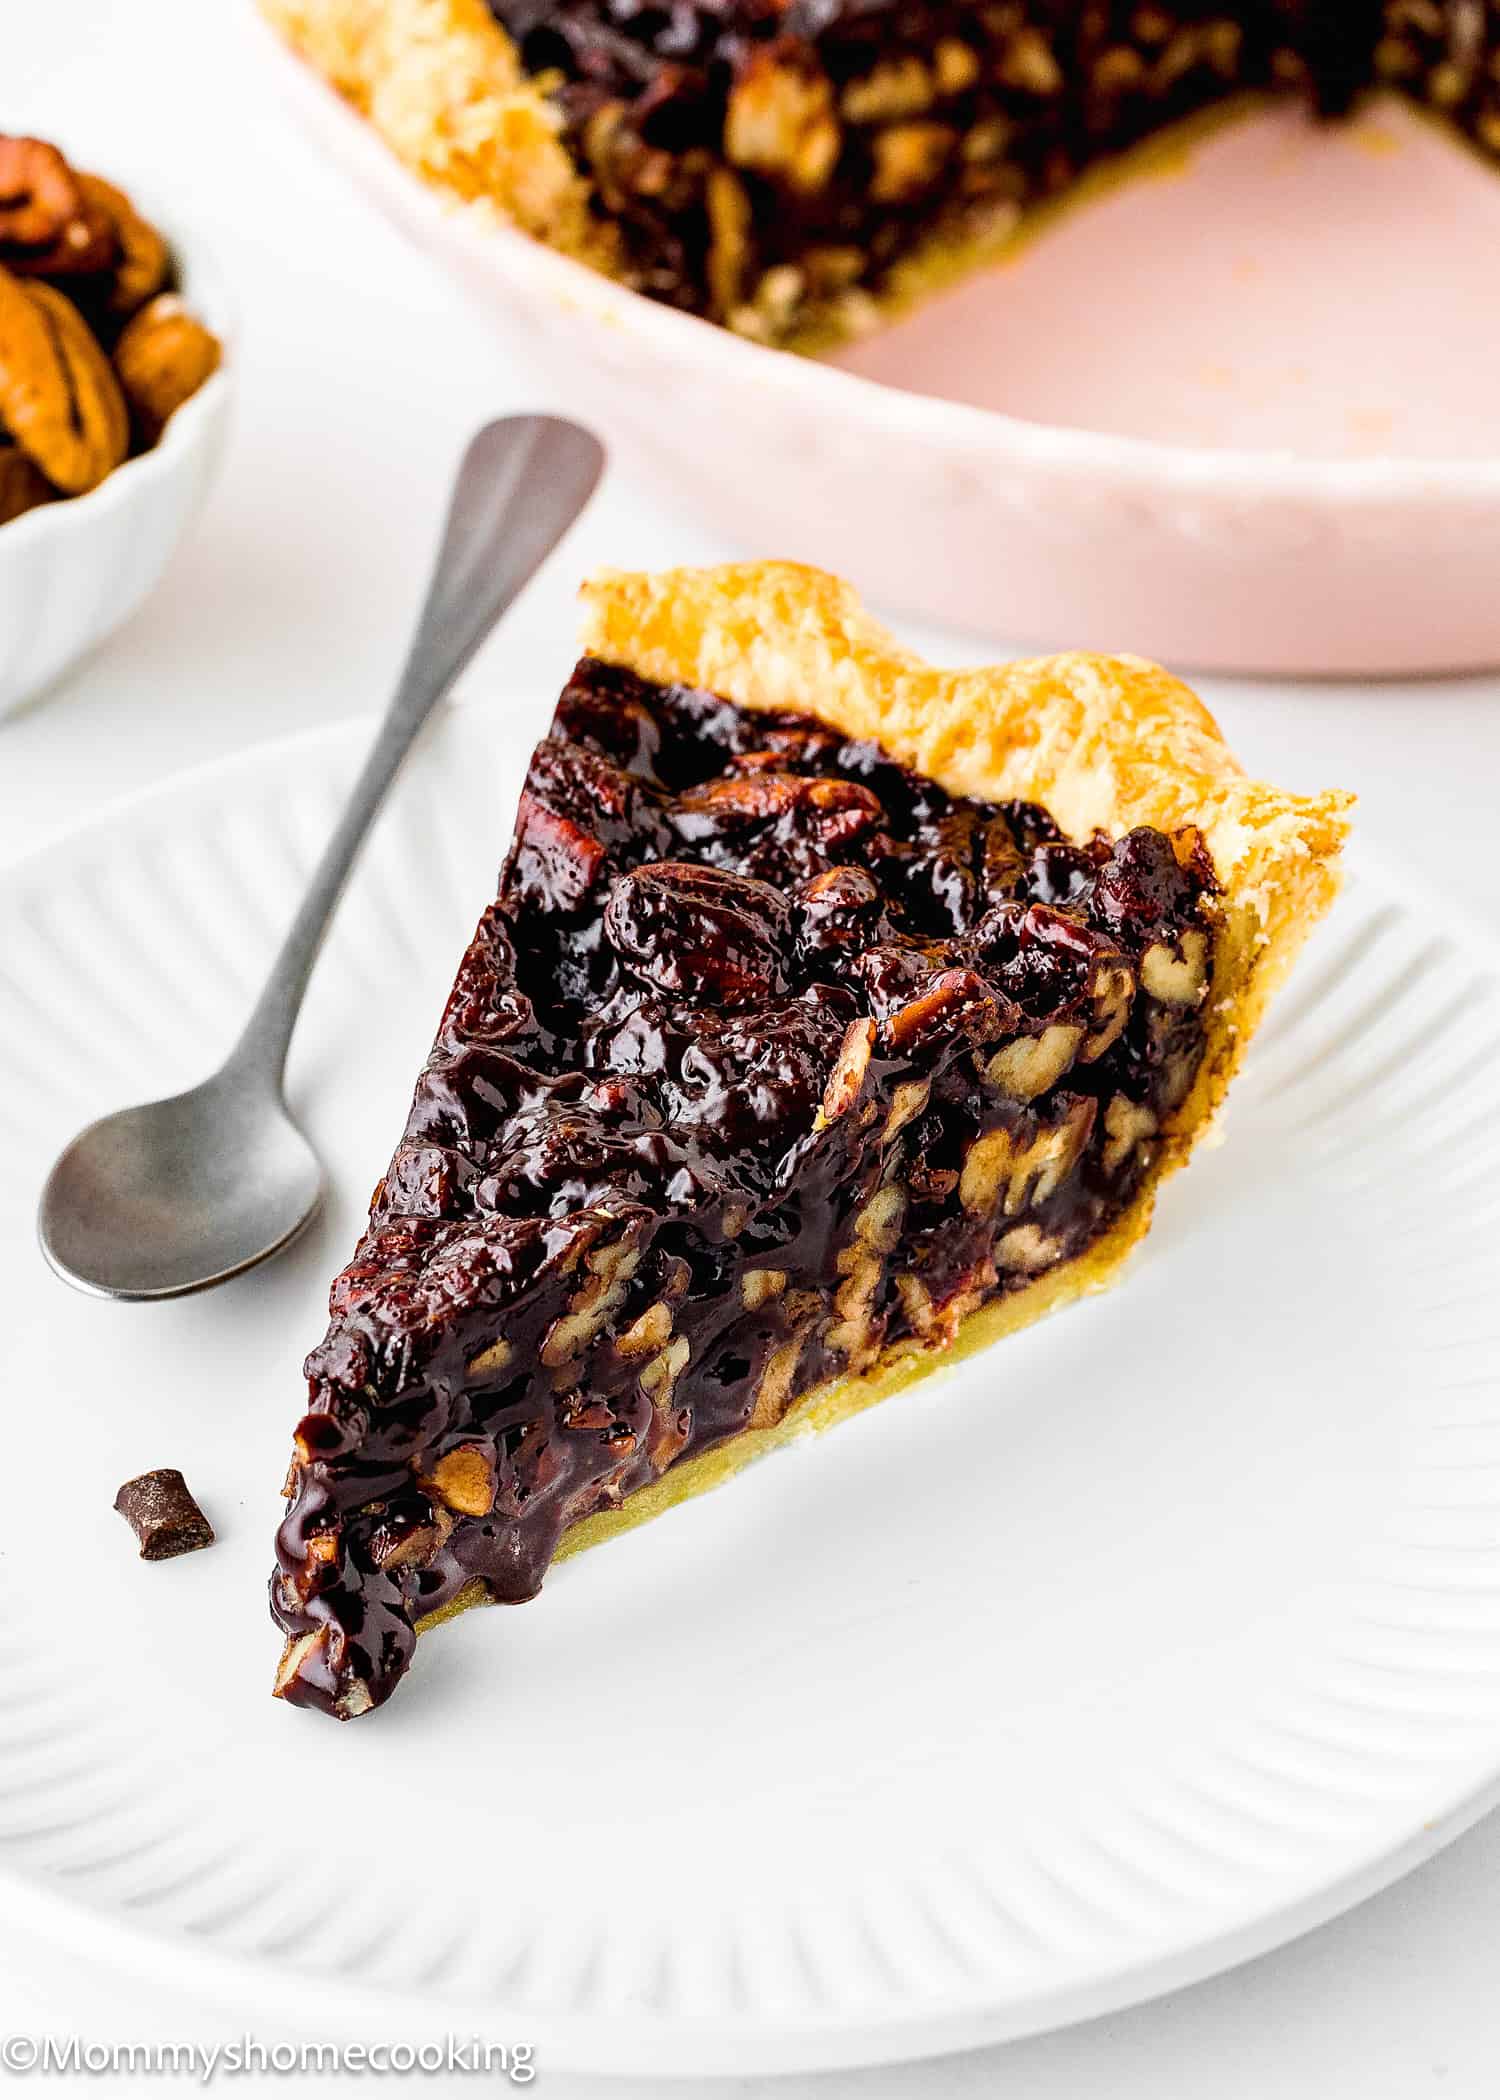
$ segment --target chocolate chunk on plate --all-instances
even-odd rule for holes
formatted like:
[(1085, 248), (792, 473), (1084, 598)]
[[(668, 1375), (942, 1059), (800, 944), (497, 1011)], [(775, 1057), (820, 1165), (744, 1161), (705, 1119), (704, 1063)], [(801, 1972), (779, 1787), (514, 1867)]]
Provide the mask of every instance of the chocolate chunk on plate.
[(140, 1557), (148, 1562), (175, 1557), (212, 1544), (216, 1535), (187, 1486), (180, 1470), (165, 1467), (143, 1474), (121, 1485), (113, 1505), (130, 1525), (140, 1543)]

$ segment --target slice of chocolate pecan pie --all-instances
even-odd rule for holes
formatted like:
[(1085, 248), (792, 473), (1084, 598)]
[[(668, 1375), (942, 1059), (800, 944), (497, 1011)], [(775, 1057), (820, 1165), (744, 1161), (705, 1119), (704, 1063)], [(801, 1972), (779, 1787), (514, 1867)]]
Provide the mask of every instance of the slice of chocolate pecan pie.
[(804, 346), (866, 329), (878, 313), (999, 252), (1034, 215), (1173, 126), (1287, 92), (1332, 117), (1379, 84), (1415, 98), (1488, 158), (1500, 158), (1500, 9), (1481, 0), (829, 0), (261, 0), (277, 27), (427, 181), (666, 302), (716, 320), (755, 340)]
[(941, 1359), (954, 1342), (996, 1336), (1109, 1279), (1147, 1224), (1157, 1185), (1208, 1124), (1275, 982), (1334, 893), (1348, 797), (1297, 798), (1245, 779), (1193, 695), (1144, 661), (1070, 656), (978, 672), (942, 673), (900, 652), (833, 579), (787, 566), (599, 578), (587, 589), (586, 649), (531, 764), (498, 894), (479, 921), (355, 1258), (333, 1286), (329, 1332), (307, 1362), (311, 1402), (298, 1428), (272, 1604), (288, 1640), (276, 1690), (344, 1718), (384, 1701), (407, 1667), (423, 1624), (473, 1600), (530, 1598), (553, 1558), (694, 1492), (802, 1426), (832, 1423)]

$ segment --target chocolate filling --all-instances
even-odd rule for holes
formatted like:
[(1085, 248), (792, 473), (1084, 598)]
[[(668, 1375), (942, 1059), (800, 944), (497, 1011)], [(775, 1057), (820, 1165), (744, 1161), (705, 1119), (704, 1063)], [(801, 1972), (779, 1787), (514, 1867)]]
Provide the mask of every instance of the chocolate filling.
[(1500, 154), (1500, 14), (1484, 0), (1152, 0), (645, 0), (488, 0), (531, 74), (546, 85), (599, 211), (621, 228), (630, 277), (645, 292), (768, 341), (860, 327), (902, 261), (946, 237), (955, 247), (1004, 240), (1024, 212), (1164, 126), (1241, 92), (1297, 91), (1325, 115), (1341, 115), (1377, 81), (1398, 87), (1446, 114), (1484, 150)]
[(745, 712), (703, 691), (660, 688), (586, 658), (532, 760), (497, 900), (480, 920), (356, 1257), (333, 1287), (329, 1333), (307, 1361), (311, 1407), (299, 1427), (272, 1606), (290, 1641), (277, 1689), (343, 1717), (384, 1700), (411, 1661), (417, 1623), (475, 1582), (505, 1602), (534, 1595), (565, 1530), (724, 1438), (779, 1421), (800, 1393), (903, 1342), (944, 1342), (966, 1312), (1082, 1252), (1121, 1216), (1200, 1065), (1212, 954), (1214, 876), (1196, 831), (1068, 840), (1043, 808), (954, 797), (882, 753), (797, 714)]

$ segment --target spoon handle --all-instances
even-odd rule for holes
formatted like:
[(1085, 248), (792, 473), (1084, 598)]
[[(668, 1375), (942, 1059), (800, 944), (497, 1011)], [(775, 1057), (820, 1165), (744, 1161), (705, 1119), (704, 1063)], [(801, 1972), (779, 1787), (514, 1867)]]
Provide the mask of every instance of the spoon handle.
[(251, 1016), (228, 1062), (239, 1076), (279, 1089), (290, 1040), (317, 954), (356, 857), (392, 781), (416, 737), (467, 662), (586, 505), (602, 470), (605, 455), (597, 440), (577, 424), (544, 415), (504, 418), (485, 425), (469, 443), (455, 482), (444, 533), (425, 601), (394, 696), (345, 809), (325, 849)]

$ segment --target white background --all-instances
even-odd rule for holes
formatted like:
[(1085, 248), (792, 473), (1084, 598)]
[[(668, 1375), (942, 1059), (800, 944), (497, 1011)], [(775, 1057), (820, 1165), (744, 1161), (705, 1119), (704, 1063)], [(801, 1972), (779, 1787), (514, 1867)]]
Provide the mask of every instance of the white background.
[[(292, 131), (226, 0), (6, 0), (0, 127), (56, 136), (84, 162), (168, 201), (208, 236), (240, 308), (237, 423), (227, 469), (197, 533), (144, 613), (53, 694), (0, 731), (0, 862), (183, 766), (382, 704), (422, 582), (449, 469), (471, 428), (496, 410), (551, 405), (543, 375), (518, 371), (439, 273), (409, 249)], [(1004, 2093), (1065, 2100), (1315, 2100), (1500, 2095), (1500, 1820), (1494, 1817), (1440, 1858), (1348, 1918), (1235, 1974), (1091, 2027), (937, 2064), (719, 2089), (848, 2100)], [(1500, 782), (1500, 679), (1477, 678), (1398, 685), (1200, 683), (1244, 761), (1290, 786), (1349, 785), (1361, 790), (1364, 837), (1500, 931), (1496, 805)], [(572, 658), (573, 582), (596, 562), (635, 567), (779, 550), (705, 540), (615, 480), (464, 681), (464, 701), (503, 706), (508, 692), (555, 691)], [(241, 2030), (234, 2011), (167, 2002), (27, 1941), (24, 1919), (5, 1919), (0, 1949), (0, 2031), (79, 2033), (93, 2039), (227, 2041)], [(537, 2088), (553, 2096), (644, 2095), (651, 2087), (570, 2079), (541, 2065)], [(958, 661), (974, 648), (903, 626), (930, 653)], [(1423, 589), (1422, 547), (1412, 546), (1411, 591)], [(459, 2079), (451, 2091), (493, 2089), (491, 2080)]]

